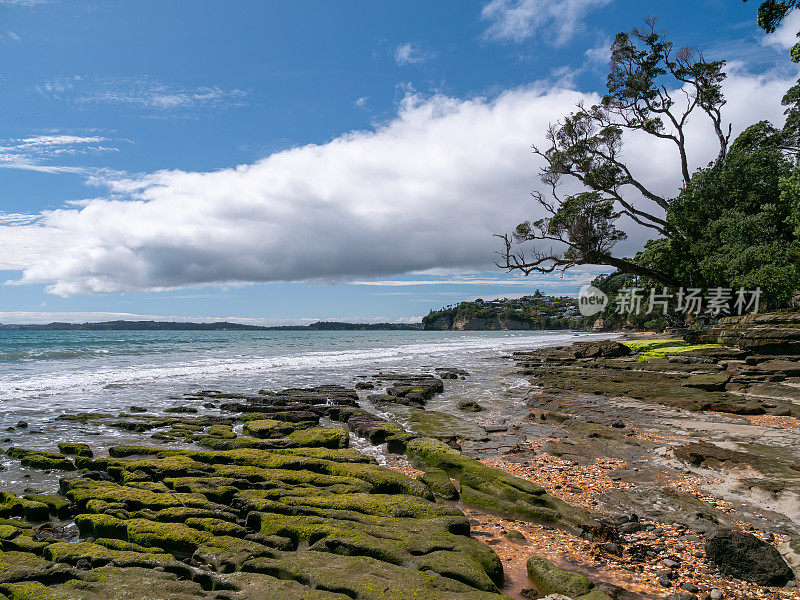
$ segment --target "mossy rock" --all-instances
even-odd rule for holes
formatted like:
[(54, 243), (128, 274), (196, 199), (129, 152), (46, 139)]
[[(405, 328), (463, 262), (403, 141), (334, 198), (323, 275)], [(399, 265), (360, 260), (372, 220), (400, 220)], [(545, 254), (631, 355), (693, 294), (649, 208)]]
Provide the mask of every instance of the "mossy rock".
[(80, 596), (73, 592), (53, 589), (37, 581), (28, 581), (24, 582), (4, 584), (0, 585), (0, 589), (7, 594), (0, 597), (12, 600), (79, 600)]
[(109, 447), (109, 455), (114, 458), (122, 458), (132, 456), (156, 456), (170, 453), (167, 449), (148, 446), (124, 445), (119, 445)]
[(225, 439), (233, 439), (237, 437), (230, 425), (217, 424), (210, 426), (207, 432), (208, 436), (220, 438)]
[(54, 562), (64, 563), (74, 565), (80, 560), (88, 560), (90, 564), (102, 566), (111, 562), (118, 566), (125, 567), (146, 567), (150, 568), (176, 565), (176, 561), (171, 554), (163, 553), (158, 554), (141, 552), (130, 550), (119, 550), (95, 543), (85, 542), (56, 542), (48, 546), (44, 551), (44, 557)]
[(127, 533), (127, 541), (143, 546), (156, 546), (181, 556), (190, 556), (198, 547), (214, 536), (179, 523), (166, 523), (137, 518), (125, 521)]
[(723, 373), (710, 373), (702, 374), (692, 375), (681, 382), (681, 387), (695, 388), (707, 391), (724, 391), (726, 385), (730, 379), (730, 375)]
[(557, 567), (546, 559), (536, 556), (531, 556), (527, 562), (528, 576), (542, 595), (556, 594), (565, 595), (571, 598), (578, 598), (590, 592), (595, 585), (581, 574), (566, 571)]
[(587, 527), (592, 528), (598, 525), (589, 515), (546, 493), (542, 487), (523, 479), (512, 476), (504, 471), (487, 466), (469, 457), (438, 440), (427, 438), (418, 438), (409, 442), (406, 453), (412, 463), (425, 470), (440, 469), (452, 477), (459, 478), (461, 499), (465, 505), (509, 518), (516, 518), (557, 525), (573, 529)]
[(175, 407), (170, 407), (164, 410), (165, 413), (191, 413), (193, 414), (198, 412), (197, 408), (186, 406), (173, 406)]
[(208, 518), (235, 521), (237, 516), (228, 509), (224, 507), (220, 507), (216, 509), (184, 506), (177, 506), (163, 509), (156, 511), (146, 509), (130, 513), (130, 518), (143, 518), (155, 521), (175, 523), (183, 523), (187, 520), (193, 518)]
[(82, 514), (75, 517), (75, 522), (78, 527), (80, 535), (84, 537), (105, 538), (112, 538), (123, 539), (127, 538), (127, 528), (124, 520), (115, 517), (107, 514)]
[(425, 484), (410, 478), (403, 474), (374, 464), (352, 463), (331, 463), (327, 467), (327, 471), (332, 475), (357, 478), (367, 482), (374, 486), (374, 493), (395, 494), (407, 494), (433, 500), (434, 496)]
[(19, 459), (22, 465), (28, 467), (44, 470), (59, 470), (72, 471), (76, 469), (75, 465), (62, 454), (33, 450), (29, 450), (12, 447), (6, 450), (8, 457)]
[(352, 600), (350, 596), (344, 594), (318, 589), (313, 589), (297, 581), (279, 579), (263, 574), (238, 572), (221, 576), (221, 580), (227, 585), (237, 590), (231, 597), (237, 600)]
[[(49, 591), (57, 595), (53, 597), (62, 600), (144, 600), (211, 600), (218, 597), (217, 593), (206, 593), (200, 584), (169, 572), (156, 571), (151, 568), (105, 566), (81, 573), (81, 579), (72, 579), (60, 585), (49, 586)], [(190, 570), (184, 567), (183, 572), (188, 575)]]
[(63, 519), (69, 515), (72, 505), (72, 503), (67, 499), (61, 496), (54, 494), (30, 494), (23, 497), (26, 500), (37, 502), (45, 505), (48, 507), (50, 514)]
[(50, 511), (47, 505), (41, 502), (16, 497), (12, 492), (6, 491), (0, 492), (0, 516), (6, 517), (13, 516), (24, 517), (25, 520), (33, 522), (43, 522), (49, 520)]
[(114, 417), (115, 416), (107, 413), (75, 413), (71, 414), (63, 414), (56, 417), (56, 420), (62, 421), (75, 422), (86, 424), (90, 422), (101, 421)]
[(486, 431), (471, 420), (464, 419), (457, 416), (437, 411), (425, 410), (414, 410), (410, 416), (408, 428), (412, 433), (425, 437), (448, 440), (452, 439), (473, 440), (480, 441), (488, 439)]
[(419, 568), (432, 570), (467, 583), (474, 588), (495, 592), (503, 577), (502, 566), (498, 557), (486, 546), (464, 535), (452, 533), (451, 528), (469, 529), (465, 517), (442, 517), (426, 519), (404, 518), (375, 518), (332, 511), (328, 516), (300, 515), (255, 512), (248, 515), (248, 527), (258, 528), (263, 534), (290, 538), (297, 548), (308, 546), (312, 550), (350, 556), (368, 556), (386, 563), (397, 565), (415, 565)]
[(494, 592), (480, 591), (469, 585), (449, 577), (424, 572), (386, 563), (367, 556), (344, 556), (308, 550), (310, 551), (277, 554), (274, 558), (256, 558), (245, 563), (244, 570), (272, 575), (279, 578), (300, 581), (314, 581), (317, 588), (342, 593), (351, 598), (362, 600), (510, 600)]
[(298, 429), (302, 429), (305, 424), (288, 422), (271, 419), (264, 419), (260, 420), (250, 420), (244, 423), (243, 433), (256, 438), (265, 439), (282, 438)]
[(240, 437), (233, 439), (229, 439), (210, 436), (205, 436), (197, 438), (196, 443), (200, 446), (214, 450), (230, 450), (242, 448), (252, 448), (266, 450), (294, 448), (298, 447), (298, 444), (288, 438), (281, 438), (265, 440), (248, 437)]
[(65, 455), (75, 455), (89, 458), (93, 457), (93, 453), (90, 447), (86, 443), (68, 442), (63, 442), (58, 444), (59, 452)]
[(72, 576), (73, 571), (65, 565), (58, 565), (27, 552), (9, 551), (0, 553), (0, 584), (18, 582), (27, 580), (54, 581), (65, 580)]
[(131, 543), (120, 539), (110, 538), (100, 538), (95, 539), (94, 543), (113, 550), (128, 551), (149, 554), (164, 554), (164, 550), (156, 547), (146, 547)]
[(232, 536), (243, 537), (249, 532), (245, 527), (229, 521), (217, 518), (199, 517), (193, 517), (185, 519), (184, 525), (204, 531), (216, 536)]
[(25, 534), (2, 540), (2, 549), (5, 551), (12, 551), (27, 552), (38, 555), (41, 555), (44, 549), (48, 546), (48, 542), (36, 540), (32, 535), (23, 535)]
[(437, 503), (417, 497), (406, 495), (394, 495), (351, 493), (338, 493), (303, 496), (289, 496), (281, 497), (279, 502), (291, 507), (301, 507), (305, 510), (314, 508), (335, 511), (347, 511), (382, 517), (411, 518), (463, 517), (461, 511), (446, 504)]
[(69, 481), (62, 480), (62, 486), (65, 496), (79, 506), (86, 506), (90, 500), (100, 500), (110, 503), (124, 503), (128, 510), (150, 509), (155, 511), (172, 507), (182, 507), (215, 508), (204, 495), (197, 494), (174, 493), (170, 492), (162, 493), (137, 488), (130, 485), (122, 485), (105, 481), (96, 481), (85, 479), (78, 479)]
[(311, 428), (295, 431), (288, 434), (288, 438), (301, 446), (308, 447), (319, 447), (335, 449), (347, 448), (349, 444), (349, 437), (348, 432), (341, 429), (328, 427), (311, 427)]
[(454, 501), (459, 499), (459, 493), (449, 476), (446, 472), (441, 469), (435, 468), (429, 468), (418, 478), (429, 487), (435, 496), (448, 500)]
[[(28, 529), (17, 525), (13, 522), (0, 524), (0, 540), (8, 540), (23, 534), (33, 536), (33, 529), (28, 526)], [(4, 521), (10, 521), (9, 519)]]
[(263, 556), (271, 555), (272, 551), (268, 547), (253, 541), (246, 540), (236, 537), (219, 535), (212, 537), (198, 547), (193, 556), (194, 561), (211, 565), (217, 572), (229, 572), (241, 570), (243, 564), (250, 559)]
[(230, 504), (233, 497), (239, 490), (239, 488), (246, 485), (247, 481), (243, 479), (237, 479), (229, 477), (178, 477), (174, 478), (166, 478), (164, 482), (168, 487), (178, 492), (200, 494), (206, 496), (209, 500), (223, 504)]

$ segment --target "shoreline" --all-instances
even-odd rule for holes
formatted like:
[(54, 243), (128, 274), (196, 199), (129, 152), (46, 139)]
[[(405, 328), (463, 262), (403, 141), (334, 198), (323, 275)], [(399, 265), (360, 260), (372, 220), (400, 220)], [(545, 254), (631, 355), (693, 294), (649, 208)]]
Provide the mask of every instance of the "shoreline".
[[(43, 538), (40, 524), (30, 551), (53, 568), (66, 565), (68, 581), (82, 582), (101, 565), (120, 578), (143, 561), (183, 578), (186, 592), (204, 598), (203, 579), (210, 577), (233, 587), (230, 599), (288, 584), (298, 594), (297, 582), (327, 577), (304, 558), (320, 549), (343, 570), (354, 568), (336, 548), (372, 561), (361, 578), (380, 574), (433, 597), (501, 598), (529, 598), (534, 585), (527, 577), (526, 562), (532, 554), (590, 579), (593, 598), (660, 598), (670, 594), (722, 592), (725, 598), (800, 598), (796, 589), (771, 589), (716, 575), (716, 567), (704, 556), (703, 539), (711, 535), (709, 522), (746, 530), (752, 523), (763, 542), (785, 546), (800, 533), (789, 518), (747, 496), (733, 493), (737, 477), (703, 462), (696, 469), (683, 448), (701, 443), (707, 455), (716, 438), (747, 435), (785, 444), (797, 443), (800, 421), (795, 417), (688, 411), (660, 397), (639, 399), (589, 394), (582, 388), (598, 370), (621, 369), (617, 374), (688, 378), (697, 374), (668, 362), (645, 366), (628, 358), (567, 359), (568, 348), (549, 347), (485, 365), (507, 383), (486, 399), (461, 406), (463, 390), (488, 374), (452, 366), (429, 373), (365, 373), (356, 389), (337, 385), (250, 394), (201, 391), (187, 396), (162, 416), (137, 411), (114, 415), (87, 414), (56, 417), (86, 428), (113, 427), (140, 441), (138, 446), (117, 446), (89, 457), (85, 446), (63, 448), (61, 455), (17, 451), (15, 458), (48, 470), (84, 468), (90, 477), (73, 470), (61, 472), (63, 495), (30, 499), (4, 495), (14, 528), (24, 530), (24, 516), (37, 510), (64, 511), (61, 537)], [(382, 526), (399, 494), (409, 502), (403, 528), (439, 505), (449, 519), (463, 513), (470, 520), (449, 533), (455, 554), (411, 571), (393, 559), (370, 540)], [(292, 478), (306, 470), (316, 477), (346, 477), (349, 488), (319, 488), (308, 497)], [(146, 537), (160, 553), (133, 546), (141, 522), (173, 524)], [(408, 552), (425, 537), (415, 524), (391, 552)], [(302, 542), (305, 529), (321, 517), (327, 524), (323, 537)], [(335, 524), (339, 518), (356, 519), (359, 542)], [(4, 554), (20, 550), (21, 533), (14, 533), (2, 546)], [(478, 570), (459, 566), (463, 552), (480, 558)], [(383, 453), (388, 469), (364, 461), (364, 454)], [(653, 509), (670, 489), (674, 508)], [(199, 546), (187, 540), (186, 527), (207, 541)], [(563, 378), (553, 379), (548, 364), (555, 359)], [(329, 510), (347, 501), (351, 517)], [(503, 585), (493, 561), (500, 561), (507, 575)], [(698, 362), (693, 371), (708, 369), (719, 363)], [(713, 424), (716, 437), (698, 432)], [(281, 467), (290, 456), (293, 465), (288, 472)], [(79, 543), (74, 521), (87, 541)], [(580, 369), (585, 377), (563, 374)], [(531, 379), (534, 387), (513, 382)]]

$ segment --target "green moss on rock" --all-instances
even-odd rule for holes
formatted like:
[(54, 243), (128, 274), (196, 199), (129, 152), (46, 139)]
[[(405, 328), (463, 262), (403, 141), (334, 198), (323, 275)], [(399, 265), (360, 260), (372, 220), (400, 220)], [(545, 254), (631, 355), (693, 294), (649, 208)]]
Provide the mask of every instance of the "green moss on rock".
[(23, 497), (26, 500), (37, 502), (46, 505), (50, 513), (60, 518), (64, 518), (69, 515), (72, 504), (70, 501), (63, 497), (55, 494), (30, 494)]
[(306, 429), (295, 431), (289, 434), (288, 438), (300, 445), (306, 447), (321, 447), (334, 449), (345, 448), (349, 446), (349, 437), (348, 432), (341, 429), (328, 427), (314, 427)]
[(444, 470), (436, 468), (429, 468), (418, 478), (431, 489), (435, 496), (448, 500), (459, 500), (459, 493), (449, 476)]
[(91, 448), (85, 443), (69, 442), (58, 443), (59, 452), (65, 455), (74, 455), (91, 458), (93, 455)]
[(8, 457), (19, 459), (22, 465), (33, 468), (45, 470), (61, 470), (70, 471), (75, 470), (76, 466), (62, 454), (47, 452), (36, 450), (29, 450), (12, 447), (6, 450)]

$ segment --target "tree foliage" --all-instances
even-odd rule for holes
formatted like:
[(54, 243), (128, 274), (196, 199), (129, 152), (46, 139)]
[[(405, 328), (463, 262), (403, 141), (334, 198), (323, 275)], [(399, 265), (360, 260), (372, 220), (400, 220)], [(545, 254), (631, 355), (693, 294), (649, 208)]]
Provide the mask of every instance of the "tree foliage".
[(794, 224), (800, 217), (800, 173), (792, 160), (783, 152), (783, 133), (767, 122), (760, 122), (748, 128), (734, 142), (724, 160), (708, 168), (698, 170), (678, 196), (671, 203), (667, 218), (671, 226), (680, 227), (683, 236), (651, 240), (635, 260), (670, 274), (685, 286), (704, 289), (726, 287), (751, 289), (762, 288), (767, 304), (776, 307), (785, 305), (791, 300), (793, 291), (800, 288), (800, 232)]
[[(577, 110), (549, 128), (546, 136), (548, 147), (532, 149), (545, 162), (540, 177), (550, 191), (549, 196), (537, 191), (532, 195), (550, 216), (544, 219), (520, 224), (512, 235), (500, 236), (506, 245), (497, 266), (510, 270), (547, 273), (587, 264), (608, 265), (673, 286), (678, 283), (666, 273), (659, 272), (636, 262), (612, 256), (613, 247), (626, 236), (616, 224), (623, 216), (666, 237), (680, 236), (681, 232), (670, 226), (664, 216), (670, 205), (669, 199), (657, 193), (633, 173), (621, 156), (623, 136), (626, 131), (638, 131), (673, 144), (680, 162), (683, 186), (691, 177), (688, 160), (687, 135), (690, 118), (695, 114), (703, 114), (715, 130), (719, 145), (717, 163), (726, 156), (731, 127), (723, 121), (722, 112), (725, 102), (721, 87), (725, 78), (724, 61), (706, 61), (702, 53), (692, 48), (675, 49), (666, 36), (656, 30), (656, 19), (648, 18), (641, 27), (617, 35), (611, 47), (610, 73), (607, 82), (608, 94), (595, 106), (578, 105)], [(562, 197), (559, 186), (565, 179), (580, 182), (588, 192)], [(548, 251), (536, 247), (527, 255), (519, 246), (537, 240), (555, 244)]]
[[(533, 192), (534, 198), (549, 216), (520, 224), (511, 235), (501, 235), (505, 246), (497, 266), (526, 273), (549, 273), (587, 264), (613, 266), (619, 273), (603, 285), (630, 280), (644, 286), (762, 288), (767, 306), (786, 306), (800, 287), (800, 167), (796, 166), (800, 142), (800, 83), (789, 91), (783, 101), (788, 107), (786, 124), (781, 130), (764, 121), (750, 126), (731, 144), (731, 126), (723, 120), (725, 61), (706, 61), (701, 51), (690, 48), (675, 50), (665, 35), (656, 31), (654, 19), (646, 19), (644, 26), (618, 35), (613, 43), (607, 94), (597, 106), (582, 106), (547, 130), (547, 147), (532, 149), (544, 162), (540, 177), (550, 193)], [(622, 158), (622, 141), (627, 131), (640, 132), (672, 144), (682, 169), (675, 197), (662, 197), (636, 176)], [(698, 125), (693, 115), (703, 116), (715, 133), (718, 144), (717, 156), (704, 168), (689, 172), (687, 130)], [(621, 219), (629, 219), (653, 231), (655, 235), (632, 260), (613, 256), (614, 247), (626, 237)], [(765, 2), (759, 12), (759, 24), (772, 31), (798, 2)], [(578, 181), (586, 191), (562, 196), (559, 187), (565, 180)], [(523, 245), (531, 243), (535, 245), (527, 254)], [(553, 244), (544, 251), (541, 243)]]

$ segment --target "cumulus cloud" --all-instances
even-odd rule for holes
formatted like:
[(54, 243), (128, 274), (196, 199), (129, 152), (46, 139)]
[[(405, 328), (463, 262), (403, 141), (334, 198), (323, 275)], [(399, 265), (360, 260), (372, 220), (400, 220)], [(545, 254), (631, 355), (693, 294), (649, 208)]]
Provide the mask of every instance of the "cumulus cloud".
[[(108, 198), (88, 200), (79, 206), (46, 212), (34, 223), (14, 228), (30, 252), (1, 244), (0, 263), (24, 270), (19, 282), (45, 284), (49, 292), (62, 295), (157, 290), (218, 284), (281, 281), (349, 281), (391, 277), (401, 274), (446, 269), (476, 272), (491, 271), (498, 244), (491, 234), (507, 231), (523, 220), (542, 216), (528, 193), (540, 185), (537, 176), (539, 165), (530, 152), (531, 143), (543, 144), (546, 125), (562, 117), (577, 101), (597, 102), (598, 96), (557, 87), (537, 85), (507, 91), (492, 99), (406, 96), (395, 118), (374, 130), (351, 132), (322, 145), (309, 145), (275, 153), (255, 163), (211, 172), (166, 171), (127, 177), (101, 176), (93, 182), (107, 189)], [(791, 81), (733, 72), (726, 85), (727, 113), (738, 129), (760, 119), (781, 120), (779, 99)], [(662, 194), (674, 195), (679, 176), (675, 151), (669, 143), (634, 135), (626, 141), (625, 152), (635, 173)], [(716, 155), (711, 128), (698, 123), (689, 141), (693, 166), (704, 165)], [(633, 236), (618, 249), (623, 256), (636, 252), (650, 233), (633, 229)]]
[(520, 42), (540, 35), (557, 46), (565, 44), (579, 31), (583, 28), (583, 20), (590, 11), (607, 5), (611, 0), (492, 0), (482, 8), (482, 18), (490, 22), (484, 34), (487, 39), (509, 42)]

